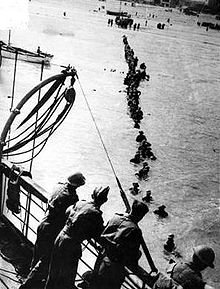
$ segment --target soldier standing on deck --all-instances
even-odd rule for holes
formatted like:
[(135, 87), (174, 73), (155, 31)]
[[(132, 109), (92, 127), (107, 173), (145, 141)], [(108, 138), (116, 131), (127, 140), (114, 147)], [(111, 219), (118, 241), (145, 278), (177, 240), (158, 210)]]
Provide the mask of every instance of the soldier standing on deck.
[(76, 275), (77, 273), (78, 261), (82, 254), (81, 244), (84, 240), (88, 240), (92, 238), (98, 241), (104, 228), (102, 215), (102, 211), (100, 209), (101, 205), (106, 202), (109, 190), (109, 187), (103, 188), (95, 189), (92, 195), (92, 201), (84, 201), (78, 202), (75, 206), (71, 206), (67, 211), (69, 214), (66, 224), (59, 234), (55, 241), (50, 266), (49, 273), (46, 284), (45, 289), (73, 289)]
[(65, 183), (59, 183), (58, 187), (54, 191), (48, 203), (48, 209), (45, 216), (39, 225), (37, 231), (37, 238), (35, 243), (33, 259), (32, 260), (31, 270), (25, 282), (19, 287), (22, 289), (32, 288), (33, 285), (37, 285), (41, 286), (45, 283), (48, 273), (51, 254), (53, 248), (54, 242), (57, 236), (63, 227), (65, 223), (66, 219), (66, 209), (70, 206), (76, 203), (79, 199), (76, 190), (79, 187), (85, 184), (85, 178), (79, 171), (77, 173), (70, 175)]
[(125, 271), (124, 266), (126, 266), (132, 270), (138, 268), (138, 261), (141, 256), (140, 247), (142, 240), (142, 232), (138, 225), (138, 223), (145, 215), (149, 210), (147, 204), (139, 201), (135, 200), (132, 205), (131, 213), (127, 214), (115, 214), (113, 218), (109, 220), (101, 236), (101, 243), (104, 248), (104, 252), (102, 256), (95, 266), (95, 274), (94, 283), (92, 288), (101, 289), (120, 289), (125, 277)]

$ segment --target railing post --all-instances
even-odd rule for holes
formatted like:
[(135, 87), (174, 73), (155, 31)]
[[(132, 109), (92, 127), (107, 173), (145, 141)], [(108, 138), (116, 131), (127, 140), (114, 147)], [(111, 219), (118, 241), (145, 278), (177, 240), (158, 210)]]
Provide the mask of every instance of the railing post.
[(29, 221), (30, 217), (30, 213), (31, 199), (31, 193), (28, 193), (27, 200), (27, 208), (25, 213), (26, 215), (26, 221), (25, 228), (25, 232), (24, 234), (27, 239), (28, 237)]
[(0, 170), (0, 216), (2, 216), (3, 212), (3, 207), (2, 203), (3, 197), (3, 174)]

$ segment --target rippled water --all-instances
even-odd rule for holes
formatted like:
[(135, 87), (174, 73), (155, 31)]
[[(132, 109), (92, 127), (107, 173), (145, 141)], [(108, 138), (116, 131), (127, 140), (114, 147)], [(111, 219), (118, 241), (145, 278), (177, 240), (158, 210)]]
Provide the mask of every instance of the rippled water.
[[(169, 233), (174, 233), (178, 250), (184, 258), (190, 255), (192, 246), (204, 243), (210, 244), (216, 251), (216, 270), (207, 270), (204, 278), (217, 288), (220, 286), (219, 271), (220, 266), (219, 185), (219, 142), (220, 36), (219, 32), (212, 30), (207, 31), (203, 28), (196, 25), (197, 18), (186, 16), (175, 10), (171, 13), (157, 7), (127, 7), (134, 15), (137, 11), (136, 21), (141, 23), (142, 30), (138, 32), (107, 27), (107, 15), (93, 11), (98, 8), (98, 2), (45, 1), (41, 0), (37, 1), (32, 0), (29, 4), (31, 18), (28, 31), (12, 31), (12, 44), (34, 50), (40, 45), (42, 50), (54, 54), (53, 65), (44, 71), (44, 78), (60, 71), (58, 64), (66, 65), (70, 64), (76, 67), (82, 87), (98, 126), (116, 173), (125, 191), (137, 180), (134, 174), (139, 168), (128, 163), (138, 149), (134, 139), (138, 133), (127, 113), (126, 95), (123, 91), (123, 81), (127, 68), (124, 58), (122, 35), (126, 33), (130, 45), (141, 62), (146, 62), (151, 81), (141, 83), (141, 106), (145, 116), (140, 126), (152, 144), (152, 148), (158, 160), (150, 163), (150, 176), (147, 182), (139, 182), (144, 194), (145, 190), (151, 189), (154, 200), (150, 207), (150, 211), (141, 224), (146, 242), (158, 267), (164, 271), (168, 257), (163, 254), (163, 245)], [(50, 192), (56, 181), (61, 180), (74, 170), (81, 170), (85, 175), (88, 183), (78, 191), (81, 197), (87, 198), (95, 186), (110, 185), (111, 191), (108, 203), (104, 208), (104, 216), (106, 220), (116, 211), (123, 211), (124, 207), (119, 195), (119, 191), (112, 171), (78, 83), (76, 83), (77, 97), (74, 107), (62, 126), (49, 141), (44, 150), (34, 162), (33, 177)], [(37, 83), (40, 77), (40, 69), (38, 65), (19, 62), (17, 69), (15, 103), (30, 89)], [(0, 72), (1, 116), (1, 128), (8, 115), (10, 104), (11, 85), (13, 77), (13, 61), (4, 59)], [(165, 221), (158, 220), (152, 212), (160, 204), (166, 205), (169, 216)], [(163, 30), (156, 29), (156, 23), (165, 22), (169, 17), (172, 25)], [(148, 27), (144, 27), (145, 16), (152, 12), (157, 17), (148, 19)], [(0, 31), (1, 39), (7, 41), (7, 31)], [(203, 14), (198, 21), (214, 20)], [(62, 17), (65, 10), (68, 16)]]

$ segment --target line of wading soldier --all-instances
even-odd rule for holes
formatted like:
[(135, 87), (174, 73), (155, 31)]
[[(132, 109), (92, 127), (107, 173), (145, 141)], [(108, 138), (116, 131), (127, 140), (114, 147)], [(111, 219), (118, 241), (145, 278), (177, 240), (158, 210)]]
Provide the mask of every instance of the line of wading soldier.
[(141, 94), (141, 93), (138, 89), (140, 82), (146, 79), (148, 81), (150, 77), (146, 73), (146, 67), (145, 62), (141, 64), (139, 69), (137, 69), (138, 62), (138, 58), (134, 56), (134, 52), (133, 50), (128, 43), (127, 37), (124, 34), (123, 38), (125, 59), (128, 65), (128, 72), (124, 80), (124, 84), (128, 87), (126, 88), (127, 94), (127, 98), (130, 116), (133, 119), (135, 128), (140, 128), (140, 123), (143, 118), (143, 113), (140, 106), (139, 105), (139, 98)]
[[(189, 263), (184, 263), (176, 266), (176, 263), (172, 264), (168, 270), (170, 276), (180, 284), (182, 285), (184, 289), (188, 289), (211, 288), (203, 282), (200, 272), (201, 271), (208, 266), (213, 268), (213, 262), (215, 257), (214, 252), (212, 249), (206, 246), (199, 246), (194, 249), (194, 253), (192, 257), (192, 261)], [(134, 56), (134, 52), (128, 43), (127, 37), (124, 34), (123, 38), (123, 42), (125, 46), (125, 57), (129, 70), (124, 82), (127, 87), (127, 97), (130, 116), (134, 121), (134, 128), (140, 128), (140, 122), (143, 118), (143, 114), (139, 106), (139, 97), (141, 93), (137, 88), (143, 79), (149, 80), (150, 76), (146, 74), (146, 66), (144, 62), (140, 66), (140, 70), (136, 69), (138, 62), (138, 58)], [(131, 163), (138, 164), (143, 163), (143, 167), (139, 172), (135, 174), (139, 180), (147, 179), (150, 168), (146, 160), (146, 158), (153, 160), (157, 160), (151, 149), (151, 145), (148, 141), (143, 131), (139, 131), (136, 141), (140, 144), (135, 155), (130, 161)], [(164, 245), (165, 252), (173, 252), (176, 247), (174, 241), (174, 234), (169, 234), (166, 242)], [(165, 210), (166, 206), (162, 205), (153, 212), (162, 218), (166, 218), (168, 214)], [(137, 195), (142, 192), (139, 188), (139, 184), (135, 182), (129, 190), (133, 195)], [(142, 197), (142, 201), (149, 203), (153, 200), (150, 190), (146, 190), (146, 196)], [(155, 288), (173, 288), (171, 286), (165, 287), (163, 277), (162, 282), (159, 277), (158, 280), (155, 284)]]
[[(145, 80), (149, 81), (150, 77), (146, 72), (146, 67), (145, 63), (141, 63), (139, 69), (137, 69), (138, 61), (138, 57), (134, 56), (134, 52), (132, 48), (131, 48), (125, 35), (123, 35), (124, 50), (125, 54), (125, 59), (128, 65), (128, 72), (124, 80), (124, 84), (128, 87), (126, 88), (127, 94), (127, 101), (129, 113), (134, 122), (134, 128), (140, 129), (140, 123), (143, 118), (143, 113), (139, 104), (139, 98), (141, 93), (138, 89), (141, 81)], [(157, 159), (152, 151), (151, 147), (151, 143), (147, 141), (147, 139), (143, 131), (139, 131), (139, 133), (135, 141), (139, 143), (138, 149), (134, 156), (130, 161), (132, 163), (136, 165), (143, 163), (143, 167), (134, 175), (140, 180), (145, 180), (147, 179), (150, 168), (146, 159), (155, 161)], [(155, 210), (155, 214), (157, 214), (161, 217), (165, 217), (168, 215), (165, 211), (166, 206), (162, 205), (158, 207), (158, 210)], [(129, 190), (134, 196), (140, 193), (139, 187), (138, 183), (133, 183), (133, 187)], [(151, 192), (152, 191), (148, 190), (145, 197), (143, 197), (143, 200), (149, 202), (152, 200)]]
[[(82, 173), (77, 172), (69, 176), (64, 183), (60, 183), (53, 192), (48, 204), (48, 209), (45, 216), (39, 225), (37, 231), (37, 237), (30, 272), (26, 280), (20, 287), (20, 289), (28, 288), (61, 289), (85, 288), (98, 289), (120, 289), (125, 279), (125, 266), (134, 272), (138, 267), (138, 262), (141, 256), (140, 246), (142, 238), (142, 232), (138, 225), (139, 221), (147, 214), (149, 210), (146, 203), (135, 200), (129, 213), (121, 214), (115, 214), (104, 226), (104, 221), (102, 215), (101, 207), (108, 199), (109, 187), (101, 188), (95, 188), (89, 201), (79, 200), (76, 189), (85, 184), (85, 178)], [(155, 283), (154, 288), (198, 289), (211, 288), (202, 280), (201, 271), (208, 267), (214, 268), (214, 263), (215, 255), (213, 249), (207, 246), (201, 246), (194, 247), (194, 253), (190, 262), (182, 263), (175, 263), (170, 265), (168, 272), (172, 278), (182, 286), (174, 287), (175, 283), (171, 286), (167, 287), (159, 287), (164, 285), (164, 281), (159, 272), (155, 277)], [(96, 261), (93, 271), (89, 271), (83, 274), (84, 281), (76, 287), (75, 282), (79, 260), (82, 255), (81, 243), (85, 240), (92, 240), (98, 241), (100, 253)]]

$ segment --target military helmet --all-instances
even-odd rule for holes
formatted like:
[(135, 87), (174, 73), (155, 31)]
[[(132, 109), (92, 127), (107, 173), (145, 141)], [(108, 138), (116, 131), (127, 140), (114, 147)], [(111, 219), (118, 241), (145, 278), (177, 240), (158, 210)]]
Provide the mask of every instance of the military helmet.
[(139, 187), (139, 184), (135, 182), (133, 184), (134, 187)]
[(78, 172), (77, 172), (73, 174), (68, 177), (67, 180), (68, 183), (73, 186), (81, 186), (85, 184), (85, 180), (86, 180), (82, 173)]
[(214, 268), (214, 264), (213, 263), (215, 258), (215, 254), (212, 248), (209, 247), (205, 245), (200, 245), (193, 248), (194, 253), (199, 260), (204, 264), (212, 268)]

